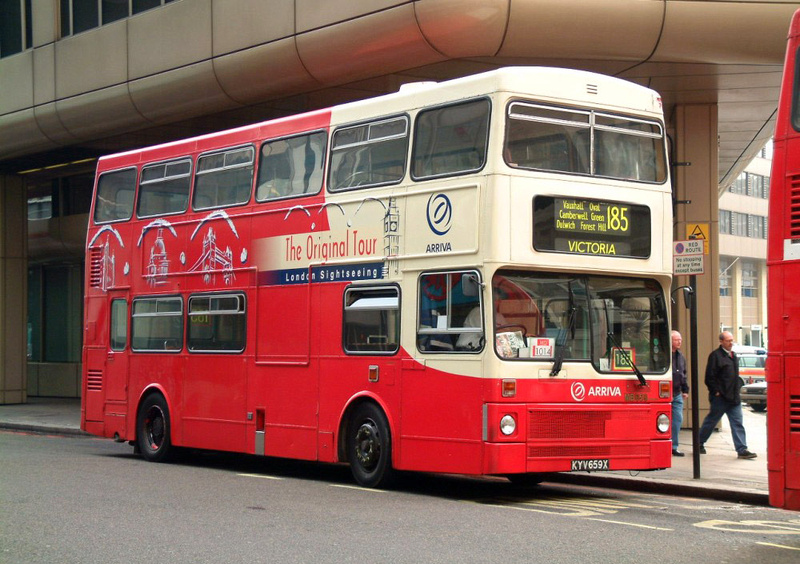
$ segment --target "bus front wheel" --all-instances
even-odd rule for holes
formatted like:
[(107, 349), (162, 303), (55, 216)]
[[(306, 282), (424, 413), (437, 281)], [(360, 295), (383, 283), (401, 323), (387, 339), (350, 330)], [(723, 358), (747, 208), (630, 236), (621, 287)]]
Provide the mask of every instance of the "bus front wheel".
[(170, 439), (170, 422), (168, 406), (162, 394), (153, 393), (146, 397), (139, 410), (137, 417), (137, 442), (138, 450), (145, 459), (152, 462), (165, 462), (171, 455), (173, 450)]
[(365, 487), (376, 488), (383, 488), (389, 486), (395, 476), (391, 464), (391, 438), (387, 419), (381, 409), (371, 403), (365, 403), (356, 408), (348, 428), (347, 443), (347, 454), (352, 473), (357, 483)]

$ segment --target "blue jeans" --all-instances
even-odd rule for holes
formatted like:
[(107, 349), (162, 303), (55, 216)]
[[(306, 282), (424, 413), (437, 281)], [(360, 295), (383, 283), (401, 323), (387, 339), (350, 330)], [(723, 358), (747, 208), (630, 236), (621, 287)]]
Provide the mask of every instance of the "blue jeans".
[(711, 398), (710, 410), (708, 414), (705, 418), (699, 431), (699, 442), (701, 446), (708, 440), (714, 428), (721, 419), (723, 415), (727, 415), (730, 424), (732, 437), (734, 444), (735, 450), (740, 453), (747, 450), (745, 430), (743, 424), (743, 417), (741, 403), (731, 403), (718, 396)]
[(682, 394), (679, 393), (678, 395), (674, 396), (672, 403), (672, 449), (677, 451), (679, 443), (679, 432), (682, 425), (683, 417), (683, 410), (684, 402)]

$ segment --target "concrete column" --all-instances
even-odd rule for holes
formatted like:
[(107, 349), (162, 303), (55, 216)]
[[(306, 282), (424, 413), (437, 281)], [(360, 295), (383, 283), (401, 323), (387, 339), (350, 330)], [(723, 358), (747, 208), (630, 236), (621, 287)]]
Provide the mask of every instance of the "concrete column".
[(732, 322), (733, 324), (730, 331), (734, 336), (735, 343), (743, 343), (742, 326), (743, 320), (742, 279), (742, 261), (738, 259), (731, 269), (731, 284), (733, 311)]
[[(706, 360), (710, 352), (718, 346), (720, 316), (719, 307), (718, 142), (718, 120), (717, 105), (680, 105), (676, 107), (673, 125), (675, 139), (673, 161), (677, 163), (691, 163), (677, 166), (673, 169), (673, 184), (677, 200), (691, 200), (688, 204), (676, 205), (674, 238), (678, 240), (686, 239), (687, 224), (704, 223), (709, 225), (704, 268), (705, 274), (697, 276), (698, 331), (696, 336), (698, 345), (698, 389), (692, 389), (684, 419), (684, 427), (691, 426), (691, 402), (699, 399), (700, 421), (694, 422), (698, 427), (709, 410), (708, 396), (704, 381)], [(673, 326), (685, 336), (682, 350), (687, 358), (687, 365), (691, 368), (691, 357), (689, 313), (682, 305), (682, 300), (678, 300), (673, 310)], [(673, 287), (689, 285), (689, 276), (682, 276), (674, 278)]]
[(27, 402), (27, 379), (26, 372), (27, 350), (27, 202), (24, 183), (20, 177), (0, 175), (0, 404), (23, 403)]

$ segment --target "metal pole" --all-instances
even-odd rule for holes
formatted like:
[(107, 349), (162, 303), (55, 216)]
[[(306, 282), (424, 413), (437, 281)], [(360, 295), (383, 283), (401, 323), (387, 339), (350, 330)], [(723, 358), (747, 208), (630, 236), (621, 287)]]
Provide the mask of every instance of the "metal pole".
[(690, 286), (692, 290), (692, 307), (690, 308), (691, 356), (691, 377), (690, 390), (692, 402), (692, 432), (693, 454), (693, 475), (694, 479), (700, 479), (699, 424), (699, 400), (698, 355), (697, 316), (697, 275), (690, 275)]

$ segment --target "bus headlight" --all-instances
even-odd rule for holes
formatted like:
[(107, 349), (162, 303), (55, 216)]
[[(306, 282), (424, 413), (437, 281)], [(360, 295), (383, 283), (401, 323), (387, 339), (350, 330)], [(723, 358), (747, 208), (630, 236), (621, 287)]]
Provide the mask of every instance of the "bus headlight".
[(659, 433), (668, 433), (670, 426), (670, 421), (668, 415), (664, 413), (660, 413), (657, 418), (657, 429)]
[(512, 415), (506, 415), (501, 418), (500, 423), (500, 429), (502, 434), (507, 436), (511, 435), (515, 432), (516, 428), (516, 421)]

